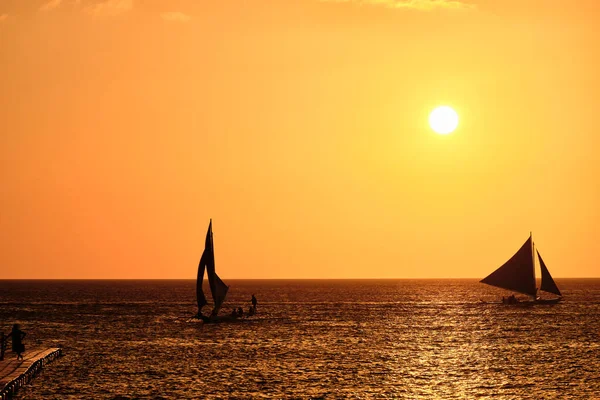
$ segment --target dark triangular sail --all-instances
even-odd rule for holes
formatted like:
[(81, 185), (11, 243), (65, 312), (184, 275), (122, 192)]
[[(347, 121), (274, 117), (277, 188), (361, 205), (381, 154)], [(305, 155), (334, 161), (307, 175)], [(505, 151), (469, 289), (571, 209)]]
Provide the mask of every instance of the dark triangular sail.
[(206, 262), (206, 268), (211, 292), (214, 304), (214, 308), (211, 314), (216, 315), (225, 299), (229, 287), (217, 276), (215, 269), (215, 264), (214, 249), (212, 233), (212, 220), (211, 220), (206, 238), (205, 251), (207, 253)]
[(202, 309), (207, 303), (207, 301), (202, 288), (203, 281), (206, 262), (205, 258), (206, 250), (202, 254), (198, 267), (196, 293), (198, 309), (198, 313), (200, 314)]
[(228, 290), (228, 286), (218, 277), (215, 272), (213, 279), (213, 283), (211, 285), (211, 290), (214, 303), (214, 308), (212, 313), (216, 315), (221, 307), (225, 299)]
[(536, 291), (532, 240), (531, 236), (518, 251), (504, 264), (480, 282), (493, 286), (533, 296), (536, 296)]
[(562, 295), (555, 282), (549, 272), (541, 256), (537, 250), (536, 250), (540, 264), (541, 274), (541, 285), (540, 290), (555, 294), (559, 296), (563, 296)]

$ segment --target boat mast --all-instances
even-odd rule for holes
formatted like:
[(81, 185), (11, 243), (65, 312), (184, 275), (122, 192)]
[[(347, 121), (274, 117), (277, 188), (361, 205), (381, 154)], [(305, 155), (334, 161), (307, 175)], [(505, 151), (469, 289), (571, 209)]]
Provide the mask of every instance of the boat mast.
[(212, 219), (210, 219), (210, 224), (211, 228), (210, 235), (211, 248), (213, 261), (214, 269), (216, 272), (216, 264), (215, 257), (214, 244), (212, 226)]
[(536, 288), (536, 294), (533, 295), (533, 300), (534, 298), (534, 301), (537, 296), (537, 284), (535, 270), (535, 250), (534, 243), (532, 237), (532, 233), (530, 230), (531, 249), (532, 261), (532, 265), (534, 281), (534, 285)]

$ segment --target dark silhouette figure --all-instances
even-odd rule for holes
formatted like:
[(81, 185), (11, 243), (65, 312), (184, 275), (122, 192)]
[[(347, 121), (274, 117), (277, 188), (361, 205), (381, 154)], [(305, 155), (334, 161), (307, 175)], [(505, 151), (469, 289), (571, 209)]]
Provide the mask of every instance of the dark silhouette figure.
[(513, 295), (507, 296), (509, 297), (504, 297), (502, 298), (502, 302), (505, 304), (516, 304), (519, 302), (517, 298)]
[(242, 317), (244, 314), (243, 310), (240, 306), (238, 309), (238, 316)]
[(255, 310), (254, 306), (251, 306), (249, 309), (248, 314), (249, 316), (253, 316), (255, 314)]
[(14, 324), (12, 330), (11, 334), (12, 342), (12, 351), (17, 353), (17, 359), (23, 359), (22, 353), (26, 350), (22, 341), (27, 334), (20, 330), (20, 326), (18, 324)]
[(251, 298), (252, 305), (254, 309), (255, 310), (256, 310), (257, 302), (257, 300), (254, 294), (252, 294), (252, 300)]

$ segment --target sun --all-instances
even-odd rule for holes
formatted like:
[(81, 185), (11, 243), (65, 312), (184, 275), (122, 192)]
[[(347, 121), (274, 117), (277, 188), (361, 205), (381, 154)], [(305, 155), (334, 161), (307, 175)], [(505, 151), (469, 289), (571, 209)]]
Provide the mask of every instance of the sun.
[(431, 127), (436, 133), (445, 135), (451, 133), (457, 128), (459, 119), (458, 115), (451, 107), (447, 106), (439, 106), (432, 111), (429, 116), (429, 123)]

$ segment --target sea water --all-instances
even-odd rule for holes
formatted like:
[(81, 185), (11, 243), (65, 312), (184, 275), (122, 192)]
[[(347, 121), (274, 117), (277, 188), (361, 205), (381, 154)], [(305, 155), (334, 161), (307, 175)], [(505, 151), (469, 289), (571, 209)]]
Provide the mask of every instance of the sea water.
[(28, 334), (24, 341), (27, 348), (63, 346), (64, 355), (18, 393), (17, 399), (252, 398), (420, 398), (465, 399), (493, 397), (499, 399), (579, 399), (600, 398), (600, 279), (557, 279), (565, 300), (557, 305), (517, 306), (484, 303), (479, 300), (498, 300), (505, 292), (468, 280), (226, 280), (230, 287), (222, 313), (229, 314), (234, 306), (248, 310), (252, 293), (258, 298), (257, 316), (236, 322), (206, 325), (188, 318), (195, 313), (195, 281), (0, 281), (0, 327), (6, 334), (15, 322)]

